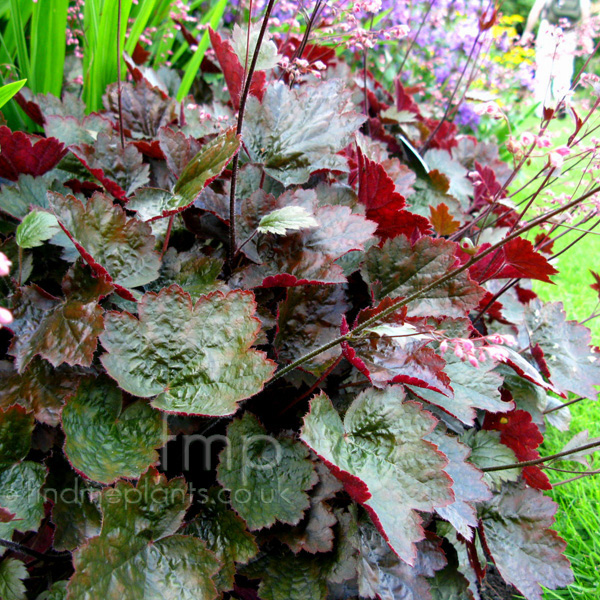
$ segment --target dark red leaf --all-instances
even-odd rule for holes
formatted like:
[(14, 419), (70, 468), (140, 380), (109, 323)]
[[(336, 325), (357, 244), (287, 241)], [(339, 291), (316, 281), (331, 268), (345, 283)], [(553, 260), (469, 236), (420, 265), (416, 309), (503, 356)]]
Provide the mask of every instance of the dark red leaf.
[[(45, 121), (45, 120), (39, 105), (32, 100), (28, 100), (25, 96), (23, 92), (20, 92), (15, 95), (14, 99), (24, 112), (28, 116), (38, 125), (43, 126)], [(31, 95), (30, 91), (28, 95)]]
[(16, 182), (21, 174), (26, 174), (34, 176), (40, 176), (54, 168), (66, 154), (67, 150), (61, 142), (54, 138), (42, 138), (35, 136), (30, 136), (20, 131), (12, 132), (7, 126), (1, 126), (0, 131), (0, 177)]
[(150, 141), (142, 140), (131, 142), (143, 155), (153, 159), (160, 160), (165, 160), (165, 156), (161, 148), (160, 143), (158, 139), (154, 139)]
[(591, 273), (595, 281), (595, 283), (590, 285), (591, 289), (597, 292), (598, 292), (599, 298), (600, 300), (600, 275), (594, 271), (590, 270)]
[(379, 235), (382, 241), (404, 234), (413, 242), (423, 235), (427, 235), (431, 230), (429, 221), (423, 217), (403, 210), (406, 204), (403, 196), (396, 192), (395, 184), (382, 165), (369, 159), (357, 147), (358, 171), (358, 199), (366, 208), (366, 218), (378, 224), (377, 235)]
[(413, 112), (418, 115), (420, 114), (418, 106), (411, 95), (401, 82), (400, 76), (397, 76), (394, 81), (396, 98), (395, 99), (395, 103), (397, 111), (406, 111)]
[[(502, 188), (496, 177), (494, 170), (488, 166), (484, 166), (475, 160), (475, 171), (469, 175), (473, 183), (475, 195), (474, 196), (474, 207), (479, 208), (494, 200)], [(505, 197), (505, 192), (499, 197)]]
[(545, 233), (540, 233), (536, 235), (534, 243), (538, 251), (548, 255), (552, 255), (553, 253), (554, 240), (549, 236)]
[[(444, 121), (430, 142), (429, 147), (435, 149), (441, 149), (449, 151), (458, 145), (458, 142), (456, 138), (458, 130), (457, 125), (448, 121)], [(428, 118), (421, 118), (423, 123), (431, 133), (437, 128), (439, 121)]]
[(136, 45), (134, 50), (132, 54), (132, 58), (134, 62), (138, 65), (142, 65), (146, 63), (148, 59), (151, 55), (151, 52), (146, 50), (139, 42)]
[(524, 288), (516, 284), (515, 289), (518, 300), (523, 304), (527, 304), (538, 297), (536, 293), (532, 290)]
[[(211, 42), (224, 75), (231, 99), (234, 108), (238, 109), (244, 76), (244, 69), (230, 42), (222, 39), (220, 35), (211, 28), (209, 30)], [(253, 74), (252, 83), (250, 87), (250, 94), (262, 101), (263, 96), (266, 83), (266, 75), (264, 71), (258, 71)]]
[[(521, 410), (516, 410), (505, 414), (487, 414), (483, 426), (483, 430), (495, 430), (500, 432), (500, 441), (514, 451), (518, 461), (527, 461), (537, 459), (540, 455), (536, 450), (543, 441), (543, 436), (527, 411)], [(531, 466), (523, 470), (523, 476), (529, 485), (537, 489), (548, 490), (553, 488), (545, 474), (539, 467)]]
[[(552, 284), (550, 277), (558, 272), (540, 253), (535, 250), (531, 242), (522, 238), (515, 238), (470, 267), (469, 272), (472, 278), (480, 283), (493, 279), (524, 278), (540, 280)], [(462, 249), (459, 253), (462, 262), (466, 262), (468, 256)], [(478, 248), (480, 253), (489, 248), (490, 244), (484, 244)]]

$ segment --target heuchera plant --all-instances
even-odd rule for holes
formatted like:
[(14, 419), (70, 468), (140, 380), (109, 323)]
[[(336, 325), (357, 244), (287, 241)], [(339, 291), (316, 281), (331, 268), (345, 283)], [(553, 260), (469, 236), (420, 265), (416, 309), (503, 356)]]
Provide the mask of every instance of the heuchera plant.
[[(551, 487), (538, 451), (546, 426), (568, 427), (563, 404), (569, 393), (595, 400), (600, 379), (600, 360), (586, 327), (568, 320), (560, 304), (543, 304), (531, 289), (531, 279), (548, 282), (556, 271), (541, 249), (549, 245), (546, 235), (529, 242), (526, 233), (597, 193), (596, 187), (528, 222), (506, 196), (511, 174), (492, 143), (458, 135), (454, 124), (432, 120), (399, 81), (391, 94), (369, 74), (356, 80), (349, 66), (330, 48), (295, 39), (269, 40), (264, 25), (251, 35), (254, 50), (244, 54), (244, 33), (210, 34), (216, 62), (204, 68), (222, 71), (228, 92), (215, 89), (206, 104), (176, 103), (151, 68), (130, 62), (131, 80), (106, 89), (103, 112), (88, 114), (77, 97), (36, 96), (26, 104), (47, 137), (0, 129), (0, 157), (3, 272), (13, 269), (2, 281), (3, 314), (0, 407), (0, 595), (3, 599), (131, 600), (245, 598), (300, 600), (367, 598), (480, 599), (480, 583), (490, 569), (530, 600), (573, 581), (563, 542), (551, 528), (557, 506), (543, 494)], [(589, 452), (595, 441), (570, 449)]]

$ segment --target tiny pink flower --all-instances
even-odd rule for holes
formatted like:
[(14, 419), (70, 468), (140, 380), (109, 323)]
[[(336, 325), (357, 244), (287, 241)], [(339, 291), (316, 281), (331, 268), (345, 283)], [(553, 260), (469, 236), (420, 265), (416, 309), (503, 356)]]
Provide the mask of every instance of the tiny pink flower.
[(0, 307), (0, 327), (12, 323), (13, 319), (13, 317), (11, 313), (6, 309), (2, 307)]
[(440, 344), (439, 349), (441, 354), (444, 355), (445, 353), (448, 349), (448, 344), (447, 340), (443, 340)]
[(9, 274), (12, 263), (4, 254), (0, 252), (0, 276), (6, 276)]

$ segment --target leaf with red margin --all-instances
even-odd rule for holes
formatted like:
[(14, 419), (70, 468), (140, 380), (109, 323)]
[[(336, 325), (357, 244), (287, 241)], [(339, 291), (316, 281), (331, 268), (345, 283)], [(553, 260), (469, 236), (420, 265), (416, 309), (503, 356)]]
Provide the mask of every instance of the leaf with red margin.
[(598, 398), (598, 390), (594, 387), (600, 385), (600, 354), (591, 349), (591, 334), (589, 329), (575, 321), (567, 321), (562, 303), (543, 303), (535, 299), (527, 307), (526, 316), (530, 346), (538, 344), (551, 375), (551, 380), (558, 390), (564, 393), (569, 392), (594, 400)]
[[(320, 286), (315, 285), (300, 289), (288, 288), (285, 300), (279, 303), (277, 331), (274, 343), (279, 361), (283, 363), (291, 362), (330, 341), (338, 337), (343, 316), (350, 308), (346, 295), (346, 291), (343, 286), (324, 285)], [(335, 347), (323, 353), (304, 365), (308, 370), (316, 369), (339, 356), (339, 348)]]
[(54, 138), (42, 138), (29, 135), (19, 131), (13, 133), (7, 126), (1, 126), (0, 131), (0, 177), (16, 182), (21, 174), (31, 175), (35, 177), (40, 176), (54, 168), (67, 153), (67, 150), (61, 142)]
[(516, 485), (505, 485), (500, 493), (495, 495), (490, 501), (480, 505), (480, 511), (482, 540), (504, 580), (513, 585), (529, 600), (543, 600), (542, 586), (552, 589), (565, 587), (574, 582), (568, 559), (562, 554), (567, 544), (551, 528), (558, 505), (538, 490)]
[[(502, 415), (494, 414), (487, 414), (483, 426), (483, 430), (495, 430), (500, 432), (500, 441), (513, 450), (518, 461), (525, 461), (537, 459), (541, 456), (536, 450), (544, 440), (543, 436), (527, 411), (521, 410), (515, 410)], [(543, 471), (537, 466), (528, 466), (523, 469), (523, 475), (528, 484), (536, 489), (547, 490), (552, 489), (549, 479)]]
[(493, 361), (489, 360), (480, 364), (479, 368), (473, 367), (470, 363), (461, 361), (452, 353), (447, 353), (445, 371), (450, 379), (450, 384), (454, 392), (453, 396), (447, 396), (427, 389), (408, 386), (409, 390), (419, 398), (440, 407), (446, 412), (454, 416), (467, 425), (473, 425), (477, 414), (476, 409), (482, 409), (492, 413), (508, 411), (514, 409), (514, 402), (503, 402), (499, 389), (503, 382), (502, 377), (492, 370), (497, 366)]
[[(370, 285), (375, 298), (379, 300), (389, 296), (393, 298), (410, 296), (450, 272), (456, 263), (455, 254), (459, 245), (443, 239), (421, 238), (413, 246), (405, 236), (400, 236), (386, 242), (382, 247), (373, 247), (368, 250), (364, 264), (361, 270), (363, 277)], [(471, 280), (467, 273), (464, 272), (429, 291), (409, 305), (409, 316), (447, 316), (462, 317), (478, 305), (485, 293), (484, 289)]]
[(67, 367), (53, 368), (48, 362), (36, 357), (22, 374), (18, 374), (11, 363), (4, 361), (0, 364), (0, 407), (10, 407), (18, 404), (28, 410), (32, 411), (37, 421), (56, 427), (60, 421), (60, 412), (64, 402), (74, 394), (79, 383), (80, 373)]
[(444, 470), (448, 464), (445, 456), (437, 451), (434, 445), (422, 439), (435, 428), (436, 419), (414, 402), (403, 402), (404, 394), (402, 387), (395, 386), (380, 390), (370, 389), (363, 392), (355, 399), (342, 420), (326, 395), (322, 393), (312, 399), (310, 412), (306, 415), (300, 438), (323, 459), (334, 475), (344, 483), (347, 492), (368, 511), (377, 527), (396, 554), (413, 566), (417, 556), (416, 543), (425, 537), (421, 518), (417, 511), (429, 511), (452, 504), (454, 497), (451, 488), (451, 480)]
[(155, 241), (150, 226), (134, 218), (128, 218), (124, 210), (102, 194), (97, 193), (87, 200), (85, 205), (78, 199), (70, 195), (64, 196), (57, 193), (48, 193), (49, 204), (61, 226), (85, 260), (92, 268), (97, 276), (114, 285), (118, 294), (129, 300), (136, 300), (129, 289), (150, 283), (159, 276), (160, 257), (154, 250)]
[[(551, 383), (544, 380), (539, 372), (519, 353), (507, 347), (501, 347), (505, 358), (498, 359), (509, 366), (521, 377), (542, 388), (547, 391), (551, 391), (559, 395), (565, 395)], [(546, 366), (546, 372), (541, 373), (546, 377), (551, 378)], [(538, 352), (542, 352), (541, 357), (543, 361), (543, 353), (537, 345)], [(534, 356), (535, 358), (535, 351), (533, 351)]]
[[(244, 77), (244, 69), (230, 42), (222, 39), (220, 35), (211, 28), (209, 28), (210, 39), (224, 76), (234, 109), (239, 109), (240, 99)], [(262, 101), (266, 85), (266, 73), (263, 71), (258, 71), (253, 74), (252, 82), (250, 88), (250, 94)]]
[[(559, 272), (549, 263), (547, 259), (534, 249), (533, 245), (528, 240), (518, 237), (513, 239), (469, 268), (469, 273), (474, 280), (480, 283), (493, 279), (525, 278), (538, 280), (549, 283), (553, 283), (549, 277)], [(458, 254), (462, 263), (466, 262), (471, 257), (461, 249)], [(488, 249), (491, 245), (487, 243), (481, 245), (478, 250), (478, 254)]]
[(99, 133), (94, 145), (84, 144), (71, 147), (71, 151), (91, 174), (104, 186), (109, 193), (119, 200), (124, 200), (136, 190), (149, 182), (149, 165), (143, 163), (143, 156), (132, 143), (128, 143), (122, 148), (118, 135)]
[(100, 133), (111, 135), (113, 131), (113, 125), (109, 119), (96, 113), (93, 113), (79, 119), (71, 115), (64, 116), (60, 114), (46, 116), (45, 120), (44, 129), (46, 136), (55, 138), (67, 146), (82, 144), (94, 144), (97, 136)]
[(346, 279), (340, 266), (335, 264), (335, 260), (354, 250), (362, 250), (375, 232), (376, 224), (361, 215), (353, 214), (348, 206), (323, 206), (316, 210), (314, 216), (320, 226), (282, 237), (269, 235), (263, 236), (257, 246), (257, 255), (263, 264), (250, 266), (243, 270), (234, 280), (242, 287), (260, 287), (289, 286), (320, 283), (345, 283)]
[(404, 210), (406, 202), (403, 196), (395, 191), (396, 187), (394, 182), (389, 176), (382, 165), (371, 160), (365, 156), (359, 147), (357, 147), (358, 171), (358, 199), (366, 208), (365, 216), (378, 224), (377, 233), (383, 241), (403, 234), (413, 241), (431, 232), (431, 226), (427, 219)]
[[(178, 121), (178, 103), (173, 99), (166, 97), (163, 92), (143, 79), (135, 85), (127, 82), (122, 84), (121, 102), (123, 126), (135, 139), (155, 139), (160, 128), (164, 126), (170, 126)], [(119, 122), (119, 98), (118, 87), (116, 83), (109, 86), (103, 98), (104, 105), (114, 122)]]
[(37, 354), (56, 367), (62, 364), (90, 366), (97, 346), (98, 337), (104, 328), (103, 310), (97, 303), (112, 291), (112, 286), (101, 279), (94, 279), (86, 268), (76, 265), (66, 275), (62, 285), (65, 298), (61, 300), (50, 295), (36, 285), (21, 287), (13, 297), (13, 321), (11, 328), (15, 335), (8, 352), (15, 357), (15, 364), (19, 374), (23, 374), (24, 370)]
[[(478, 161), (475, 161), (475, 171), (469, 174), (473, 183), (474, 191), (474, 208), (481, 208), (493, 201), (501, 190), (502, 186), (496, 177), (494, 170), (488, 166), (481, 165)], [(503, 193), (499, 198), (505, 197), (507, 193)]]
[[(444, 359), (427, 346), (433, 339), (423, 324), (413, 320), (406, 320), (406, 306), (396, 314), (390, 315), (378, 323), (390, 325), (388, 333), (377, 333), (369, 329), (364, 334), (342, 344), (344, 356), (379, 389), (389, 383), (401, 383), (421, 388), (425, 388), (452, 397), (453, 393), (449, 378), (444, 372), (445, 363)], [(387, 298), (374, 308), (361, 311), (355, 325), (370, 319), (393, 304), (393, 300)], [(343, 336), (349, 331), (344, 317), (341, 332)], [(397, 329), (399, 337), (392, 337)]]
[(274, 372), (276, 364), (267, 359), (263, 353), (251, 348), (260, 329), (260, 323), (255, 316), (256, 304), (252, 293), (238, 290), (226, 294), (215, 292), (201, 297), (194, 304), (190, 296), (177, 285), (173, 285), (157, 293), (146, 293), (138, 303), (138, 317), (114, 311), (106, 313), (105, 330), (100, 339), (107, 352), (101, 356), (101, 361), (107, 371), (127, 392), (140, 397), (154, 397), (151, 404), (161, 410), (174, 413), (222, 416), (235, 413), (239, 402), (258, 393)]
[(453, 491), (455, 495), (455, 502), (448, 506), (436, 509), (437, 513), (444, 519), (450, 522), (460, 535), (470, 542), (473, 538), (473, 532), (477, 527), (478, 521), (475, 507), (476, 503), (491, 499), (492, 495), (488, 486), (484, 479), (484, 473), (467, 460), (471, 453), (471, 449), (454, 436), (448, 435), (444, 427), (440, 424), (427, 438), (448, 458), (449, 463), (445, 470), (453, 481)]
[(448, 206), (444, 203), (441, 203), (434, 207), (430, 205), (430, 214), (431, 212), (430, 220), (436, 233), (440, 236), (449, 236), (456, 232), (460, 226), (460, 222), (453, 217), (449, 212)]

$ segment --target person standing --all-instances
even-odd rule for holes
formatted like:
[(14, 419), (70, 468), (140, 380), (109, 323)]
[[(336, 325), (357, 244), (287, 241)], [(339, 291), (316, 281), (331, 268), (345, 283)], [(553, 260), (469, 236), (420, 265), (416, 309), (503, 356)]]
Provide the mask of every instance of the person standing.
[(565, 108), (569, 102), (569, 92), (574, 72), (574, 60), (578, 42), (578, 31), (589, 19), (591, 11), (591, 0), (536, 0), (529, 14), (521, 40), (522, 45), (530, 43), (533, 37), (532, 32), (538, 21), (540, 22), (535, 43), (536, 57), (536, 70), (534, 84), (534, 99), (538, 106), (538, 115), (542, 116), (544, 107), (554, 107), (563, 99)]

